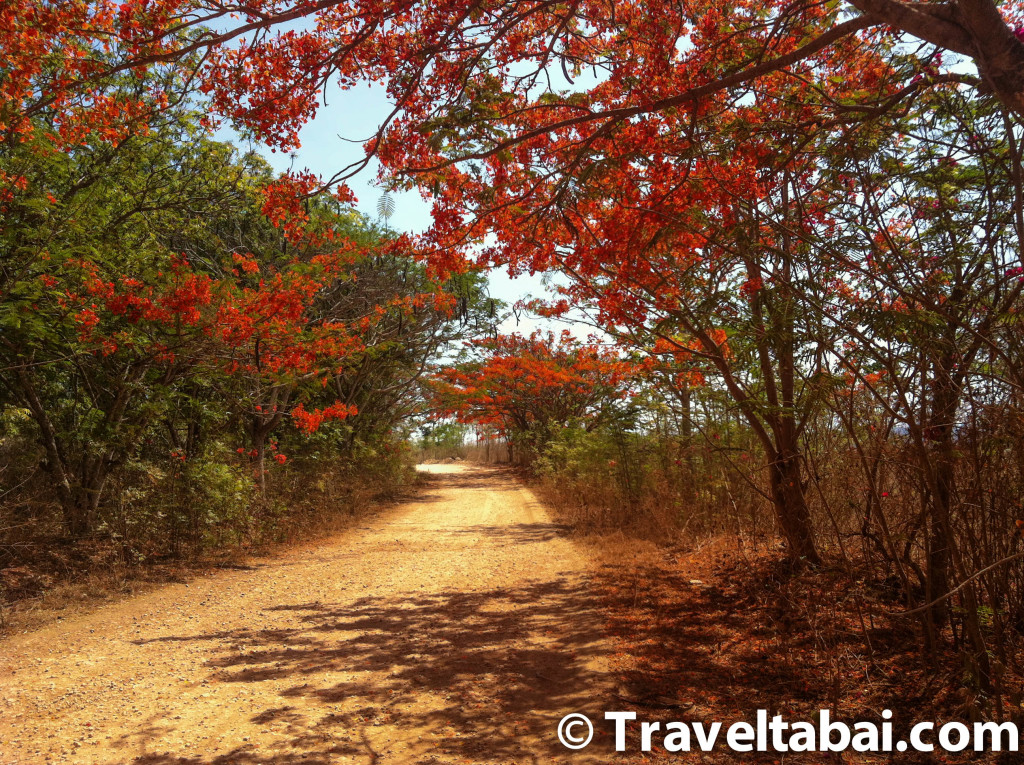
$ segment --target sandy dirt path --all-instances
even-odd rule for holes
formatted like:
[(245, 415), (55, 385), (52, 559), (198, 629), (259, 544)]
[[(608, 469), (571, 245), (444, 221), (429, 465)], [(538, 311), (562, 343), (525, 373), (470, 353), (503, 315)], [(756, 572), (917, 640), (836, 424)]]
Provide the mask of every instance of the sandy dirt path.
[(293, 763), (592, 763), (609, 761), (603, 738), (582, 752), (569, 752), (556, 741), (555, 729), (563, 714), (579, 710), (600, 721), (610, 691), (601, 606), (588, 588), (589, 563), (529, 492), (498, 469), (431, 465), (432, 476), (424, 494), (318, 546), (150, 593), (47, 628), (0, 642), (0, 764), (85, 763), (287, 765)]

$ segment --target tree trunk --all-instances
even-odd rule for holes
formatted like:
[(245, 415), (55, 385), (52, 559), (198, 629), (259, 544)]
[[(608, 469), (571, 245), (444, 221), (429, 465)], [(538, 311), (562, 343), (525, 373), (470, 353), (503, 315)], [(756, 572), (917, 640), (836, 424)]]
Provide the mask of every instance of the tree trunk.
[[(958, 387), (953, 378), (954, 361), (946, 356), (937, 365), (936, 373), (933, 377), (931, 410), (924, 433), (925, 440), (924, 469), (927, 476), (931, 495), (927, 562), (926, 601), (930, 602), (946, 595), (950, 587), (951, 548), (954, 543), (952, 527), (952, 506), (955, 489), (955, 445), (953, 441), (955, 420), (960, 398)], [(944, 600), (929, 610), (936, 626), (941, 627), (948, 617), (948, 602)]]
[[(956, 493), (956, 422), (961, 399), (962, 380), (957, 374), (957, 361), (948, 353), (940, 357), (932, 383), (932, 398), (928, 426), (924, 432), (925, 440), (924, 465), (931, 493), (926, 588), (925, 598), (928, 603), (944, 598), (925, 612), (929, 643), (937, 643), (938, 632), (950, 619), (950, 600), (946, 597), (952, 588), (951, 575), (958, 567), (960, 578), (966, 576), (958, 554), (957, 541), (953, 526), (953, 512)], [(985, 692), (991, 691), (991, 667), (978, 611), (978, 602), (972, 584), (961, 590), (964, 636), (972, 648), (973, 672), (979, 688)]]
[(75, 539), (82, 538), (95, 530), (98, 510), (102, 491), (102, 484), (98, 487), (80, 485), (73, 488), (61, 501), (62, 514), (68, 534)]
[(790, 560), (799, 565), (816, 564), (820, 563), (820, 557), (815, 544), (810, 514), (801, 478), (800, 457), (798, 453), (791, 451), (787, 453), (779, 453), (770, 467), (770, 482), (773, 505), (777, 519), (788, 544)]
[[(269, 402), (261, 407), (249, 417), (248, 430), (253, 449), (255, 453), (254, 462), (257, 473), (257, 482), (261, 497), (265, 497), (266, 491), (266, 479), (265, 460), (266, 442), (271, 433), (276, 429), (284, 417), (293, 389), (289, 387), (281, 386), (273, 390)], [(271, 412), (270, 417), (266, 416), (265, 412)]]
[(17, 374), (19, 392), (39, 430), (46, 457), (44, 468), (53, 476), (55, 489), (67, 533), (73, 538), (79, 538), (88, 534), (94, 529), (96, 515), (106, 475), (102, 458), (81, 457), (79, 476), (74, 476), (73, 461), (68, 455), (61, 438), (54, 427), (44, 406), (36, 392), (34, 381), (24, 369), (18, 369)]
[(266, 450), (266, 433), (261, 431), (256, 431), (253, 435), (253, 446), (256, 453), (255, 460), (259, 492), (261, 497), (265, 497), (266, 493), (265, 448)]

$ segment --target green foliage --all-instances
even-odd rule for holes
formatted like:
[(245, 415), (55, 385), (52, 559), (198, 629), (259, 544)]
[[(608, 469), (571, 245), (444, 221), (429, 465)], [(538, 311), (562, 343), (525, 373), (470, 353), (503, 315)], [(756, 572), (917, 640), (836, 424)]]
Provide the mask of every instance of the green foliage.
[[(296, 203), (289, 223), (267, 218), (274, 177), (265, 161), (213, 140), (199, 113), (183, 100), (151, 115), (150, 123), (127, 125), (115, 141), (88, 138), (72, 152), (55, 149), (52, 125), (41, 117), (25, 140), (0, 149), (0, 173), (20, 180), (16, 192), (0, 200), (5, 223), (0, 232), (0, 477), (17, 490), (0, 495), (0, 531), (7, 513), (29, 505), (40, 532), (116, 539), (127, 561), (286, 534), (293, 517), (281, 498), (292, 473), (366, 465), (382, 487), (406, 481), (408, 456), (392, 435), (420, 404), (419, 380), (429, 360), (460, 338), (479, 332), (495, 318), (482, 275), (470, 271), (440, 284), (384, 231), (325, 192), (310, 191)], [(301, 354), (307, 337), (341, 346), (330, 367), (287, 366), (286, 353)], [(282, 315), (291, 315), (298, 299), (306, 301), (287, 333), (260, 332)], [(223, 338), (256, 325), (255, 341), (232, 345)], [(314, 427), (332, 407), (350, 416)], [(312, 428), (297, 429), (299, 402)]]
[(462, 449), (469, 431), (469, 426), (455, 421), (430, 422), (420, 426), (419, 431), (419, 447), (425, 451), (430, 450), (438, 450), (447, 452), (456, 453)]

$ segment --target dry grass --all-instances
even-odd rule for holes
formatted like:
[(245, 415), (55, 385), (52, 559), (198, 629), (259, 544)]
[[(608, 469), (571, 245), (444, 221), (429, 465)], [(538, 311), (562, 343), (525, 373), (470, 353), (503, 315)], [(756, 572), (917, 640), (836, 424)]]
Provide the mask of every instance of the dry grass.
[[(898, 614), (905, 606), (894, 593), (869, 581), (857, 567), (836, 566), (812, 571), (792, 571), (769, 540), (758, 543), (731, 535), (704, 537), (689, 544), (659, 543), (620, 533), (579, 533), (599, 567), (598, 585), (608, 609), (608, 629), (617, 641), (614, 668), (624, 709), (636, 710), (640, 720), (752, 721), (759, 708), (792, 720), (813, 720), (819, 709), (831, 709), (834, 720), (881, 722), (881, 709), (893, 709), (897, 737), (917, 721), (974, 721), (980, 719), (1024, 717), (1022, 710), (992, 709), (989, 701), (963, 684), (961, 661), (950, 640), (939, 654), (925, 655), (918, 624)], [(952, 762), (982, 762), (1015, 765), (1024, 764), (1024, 753), (947, 755), (873, 755), (845, 752), (842, 758), (822, 759), (828, 755), (731, 754), (716, 751), (708, 763), (742, 761), (811, 765), (895, 762), (925, 765)]]

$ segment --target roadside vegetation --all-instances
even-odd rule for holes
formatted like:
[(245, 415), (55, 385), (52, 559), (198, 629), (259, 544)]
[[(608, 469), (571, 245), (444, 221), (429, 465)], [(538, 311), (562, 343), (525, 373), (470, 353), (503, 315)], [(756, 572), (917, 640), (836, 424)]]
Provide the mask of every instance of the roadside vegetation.
[(400, 493), (412, 480), (403, 424), (419, 405), (418, 382), (427, 364), (454, 341), (479, 333), (493, 312), (478, 274), (432, 279), (404, 245), (330, 193), (283, 194), (265, 160), (213, 140), (196, 107), (184, 98), (141, 121), (119, 126), (117, 136), (83, 136), (72, 152), (59, 147), (57, 114), (39, 117), (1, 157), (4, 175), (21, 179), (3, 200), (0, 277), (0, 604), (30, 600), (53, 587), (117, 572), (119, 579), (148, 575), (141, 565), (241, 550), (324, 530), (373, 499)]
[[(831, 136), (777, 173), (768, 161), (759, 175), (767, 191), (755, 200), (735, 196), (680, 223), (677, 237), (699, 236), (705, 246), (684, 256), (649, 242), (642, 262), (624, 261), (575, 281), (537, 311), (560, 314), (572, 307), (602, 333), (600, 339), (504, 338), (475, 345), (476, 358), (436, 378), (440, 409), (507, 443), (512, 457), (534, 474), (551, 502), (575, 525), (696, 543), (732, 538), (735, 556), (786, 557), (788, 570), (813, 590), (821, 583), (811, 572), (839, 567), (844, 573), (833, 607), (858, 609), (856, 655), (871, 655), (874, 629), (902, 631), (936, 673), (955, 673), (966, 694), (959, 702), (974, 715), (1021, 716), (1021, 641), (1024, 636), (1024, 511), (1024, 437), (1020, 392), (1022, 287), (1018, 135), (999, 114), (944, 90), (920, 101), (880, 136), (877, 125), (841, 152)], [(814, 622), (794, 595), (792, 620)]]

